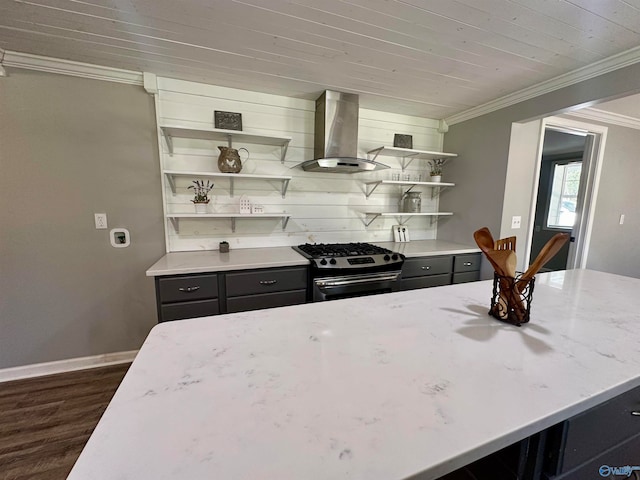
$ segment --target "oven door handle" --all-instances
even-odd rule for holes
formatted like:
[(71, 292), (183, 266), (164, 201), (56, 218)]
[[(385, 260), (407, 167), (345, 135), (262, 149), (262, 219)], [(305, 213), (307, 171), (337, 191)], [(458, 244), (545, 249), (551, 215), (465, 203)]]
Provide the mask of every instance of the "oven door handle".
[(356, 277), (345, 277), (323, 278), (314, 280), (314, 283), (319, 287), (336, 287), (367, 283), (371, 283), (383, 281), (396, 281), (401, 272), (394, 272), (390, 273), (379, 274)]

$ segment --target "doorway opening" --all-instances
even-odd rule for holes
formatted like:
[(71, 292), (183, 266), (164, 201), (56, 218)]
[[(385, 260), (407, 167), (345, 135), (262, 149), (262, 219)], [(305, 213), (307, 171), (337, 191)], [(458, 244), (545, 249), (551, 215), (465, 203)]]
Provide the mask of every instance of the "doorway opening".
[(571, 239), (545, 267), (542, 271), (549, 271), (579, 268), (585, 268), (599, 176), (599, 171), (607, 128), (553, 117), (542, 122), (542, 147), (539, 160), (537, 189), (530, 225), (528, 261), (533, 260), (548, 240), (556, 234), (562, 232), (569, 233)]

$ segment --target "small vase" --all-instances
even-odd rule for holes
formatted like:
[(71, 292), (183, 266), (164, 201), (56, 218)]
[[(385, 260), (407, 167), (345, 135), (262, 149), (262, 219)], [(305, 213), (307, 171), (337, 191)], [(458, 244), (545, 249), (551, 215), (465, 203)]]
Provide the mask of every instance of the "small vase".
[(208, 203), (194, 203), (196, 213), (201, 214), (206, 214), (208, 209)]
[(431, 175), (430, 178), (431, 182), (441, 182), (441, 175)]

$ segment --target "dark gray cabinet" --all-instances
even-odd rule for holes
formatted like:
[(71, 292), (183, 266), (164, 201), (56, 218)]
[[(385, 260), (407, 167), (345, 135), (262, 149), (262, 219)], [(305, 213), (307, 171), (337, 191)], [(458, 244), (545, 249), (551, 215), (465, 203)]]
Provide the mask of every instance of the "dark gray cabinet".
[(159, 322), (267, 308), (305, 303), (308, 299), (308, 266), (287, 268), (274, 268), (215, 273), (181, 275), (162, 277), (156, 277), (156, 296)]
[(472, 254), (458, 255), (454, 256), (454, 265), (452, 283), (456, 284), (474, 281), (478, 281), (480, 278), (480, 272), (481, 254)]
[(226, 289), (226, 299), (227, 313), (291, 305), (305, 303), (307, 298), (308, 272), (307, 267), (297, 267), (295, 268), (269, 269), (232, 273), (225, 275)]
[(220, 313), (218, 275), (214, 274), (204, 274), (184, 275), (168, 277), (156, 277), (156, 292), (159, 322), (203, 316), (214, 315)]
[(431, 256), (407, 258), (402, 269), (402, 276), (398, 283), (398, 290), (407, 290), (439, 286), (479, 280), (480, 272), (480, 253), (475, 254)]
[(630, 465), (640, 465), (640, 404), (640, 386), (625, 393), (549, 429), (548, 452), (546, 470), (548, 479), (568, 480), (599, 477), (598, 470), (601, 465), (615, 466)]

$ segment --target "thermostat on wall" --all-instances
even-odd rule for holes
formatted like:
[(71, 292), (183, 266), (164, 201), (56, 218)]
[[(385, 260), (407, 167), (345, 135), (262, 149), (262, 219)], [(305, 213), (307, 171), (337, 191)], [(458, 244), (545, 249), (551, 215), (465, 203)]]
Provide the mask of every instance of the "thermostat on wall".
[(130, 246), (130, 234), (128, 230), (124, 228), (115, 228), (110, 231), (110, 241), (112, 246), (116, 248), (122, 248)]

